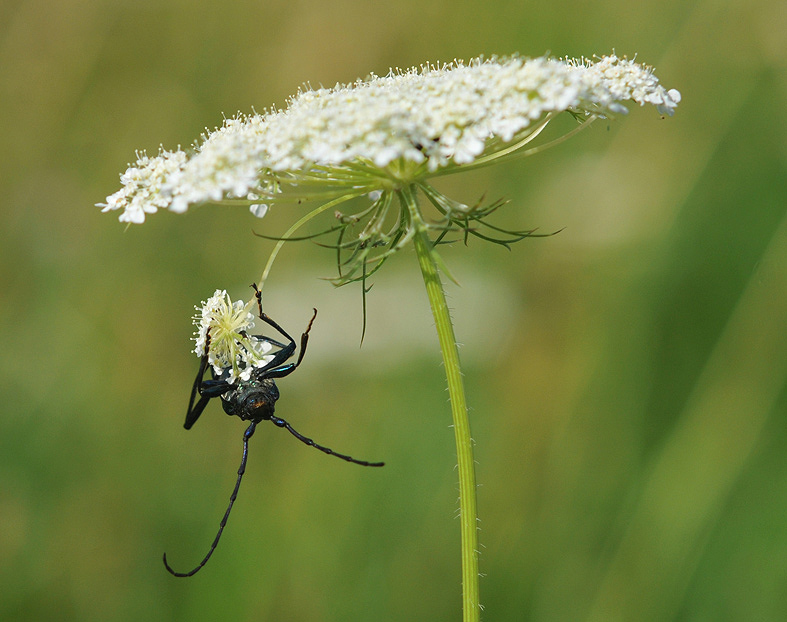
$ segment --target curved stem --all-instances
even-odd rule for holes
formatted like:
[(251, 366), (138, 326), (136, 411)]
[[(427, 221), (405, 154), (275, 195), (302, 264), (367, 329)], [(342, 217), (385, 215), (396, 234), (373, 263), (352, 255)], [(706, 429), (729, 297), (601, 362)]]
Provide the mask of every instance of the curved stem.
[(415, 231), (413, 238), (416, 252), (436, 326), (446, 374), (453, 419), (458, 465), (460, 501), (463, 614), (463, 622), (478, 622), (480, 617), (479, 594), (477, 515), (476, 488), (472, 438), (470, 431), (464, 388), (456, 340), (443, 286), (438, 271), (438, 259), (418, 209), (414, 186), (409, 186), (398, 191), (401, 202), (410, 214), (411, 226)]
[(521, 148), (540, 134), (547, 124), (553, 117), (550, 114), (542, 125), (536, 127), (533, 134), (529, 134), (526, 138), (500, 151), (491, 153), (486, 156), (479, 157), (474, 162), (457, 166), (450, 166), (430, 174), (430, 178), (473, 170), (495, 164), (503, 157), (508, 161), (531, 156), (558, 145), (585, 129), (600, 117), (592, 115), (570, 131), (553, 140), (525, 150)]
[[(340, 197), (331, 201), (327, 202), (303, 216), (291, 226), (277, 242), (269, 257), (258, 282), (258, 287), (262, 290), (275, 260), (282, 247), (295, 232), (309, 221), (329, 209), (356, 197), (361, 196), (368, 191), (346, 194), (344, 194)], [(253, 304), (256, 298), (252, 297), (248, 304)]]

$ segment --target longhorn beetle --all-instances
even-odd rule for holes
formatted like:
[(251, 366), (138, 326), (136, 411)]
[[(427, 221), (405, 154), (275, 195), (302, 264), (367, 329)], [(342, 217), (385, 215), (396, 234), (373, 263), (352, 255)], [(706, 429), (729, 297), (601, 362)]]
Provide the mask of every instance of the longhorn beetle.
[(300, 434), (286, 421), (274, 415), (274, 406), (280, 395), (274, 379), (286, 376), (293, 372), (302, 362), (307, 346), (308, 336), (317, 313), (316, 309), (300, 341), (300, 349), (296, 362), (289, 362), (296, 350), (296, 342), (282, 327), (262, 311), (261, 293), (256, 284), (252, 284), (256, 294), (259, 318), (280, 333), (287, 340), (286, 344), (262, 335), (253, 337), (266, 341), (279, 349), (268, 363), (252, 371), (248, 380), (237, 379), (234, 383), (230, 382), (230, 367), (224, 368), (220, 374), (212, 370), (213, 379), (204, 380), (203, 377), (209, 365), (210, 332), (207, 337), (197, 376), (192, 388), (184, 428), (189, 430), (200, 416), (211, 399), (220, 397), (225, 412), (250, 423), (243, 436), (243, 451), (236, 482), (217, 534), (208, 552), (199, 564), (191, 571), (184, 573), (175, 572), (169, 564), (165, 552), (162, 559), (166, 568), (173, 576), (184, 577), (193, 576), (207, 563), (217, 546), (237, 496), (246, 466), (249, 440), (254, 433), (258, 422), (269, 420), (278, 427), (284, 428), (300, 441), (325, 453), (362, 466), (379, 467), (385, 463), (361, 461), (334, 451)]

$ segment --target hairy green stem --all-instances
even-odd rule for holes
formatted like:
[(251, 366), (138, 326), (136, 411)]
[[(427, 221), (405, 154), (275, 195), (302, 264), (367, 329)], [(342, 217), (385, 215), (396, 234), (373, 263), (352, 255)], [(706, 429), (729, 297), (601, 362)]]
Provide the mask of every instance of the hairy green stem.
[(463, 622), (478, 622), (480, 618), (476, 487), (473, 448), (463, 382), (456, 340), (442, 282), (438, 272), (439, 259), (429, 238), (416, 203), (415, 187), (411, 186), (399, 191), (400, 199), (410, 213), (411, 225), (415, 229), (414, 244), (436, 326), (446, 374), (453, 419), (458, 464), (460, 504), (463, 608)]

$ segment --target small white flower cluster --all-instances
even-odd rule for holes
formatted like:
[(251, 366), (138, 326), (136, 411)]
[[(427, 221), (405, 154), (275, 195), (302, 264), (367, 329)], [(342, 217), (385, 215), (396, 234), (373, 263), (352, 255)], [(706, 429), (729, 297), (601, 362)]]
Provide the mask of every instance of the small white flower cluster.
[(649, 68), (628, 59), (621, 59), (614, 55), (601, 58), (595, 63), (587, 59), (565, 61), (584, 70), (584, 81), (592, 97), (586, 100), (587, 109), (591, 110), (594, 105), (610, 111), (624, 114), (628, 111), (620, 102), (630, 100), (639, 103), (642, 107), (646, 104), (655, 105), (659, 113), (672, 116), (681, 98), (680, 92), (674, 89), (667, 90), (660, 86), (658, 80)]
[(188, 160), (188, 155), (180, 150), (172, 152), (162, 149), (157, 157), (150, 158), (144, 153), (137, 152), (137, 162), (129, 167), (121, 176), (122, 188), (107, 198), (107, 203), (97, 204), (105, 211), (124, 209), (119, 221), (138, 224), (144, 222), (146, 214), (154, 213), (160, 208), (168, 208), (174, 212), (185, 211), (186, 205), (173, 203), (170, 187), (173, 180)]
[(249, 310), (251, 303), (245, 304), (241, 301), (232, 302), (226, 290), (216, 290), (213, 296), (194, 309), (200, 313), (193, 317), (197, 330), (194, 335), (195, 347), (194, 352), (199, 357), (204, 356), (209, 332), (208, 359), (216, 374), (220, 374), (226, 369), (230, 369), (229, 383), (239, 378), (244, 381), (249, 379), (253, 369), (264, 365), (272, 359), (273, 355), (268, 353), (272, 350), (272, 346), (268, 341), (254, 337), (249, 333), (254, 326), (254, 316)]
[[(274, 195), (281, 180), (304, 178), (315, 170), (335, 169), (335, 182), (358, 186), (349, 173), (376, 171), (380, 179), (390, 178), (407, 183), (396, 164), (410, 163), (420, 179), (441, 169), (469, 164), (496, 146), (523, 138), (537, 121), (560, 111), (599, 115), (625, 112), (624, 101), (655, 105), (662, 114), (672, 115), (680, 99), (680, 92), (663, 88), (649, 67), (612, 55), (596, 60), (499, 58), (458, 61), (440, 66), (426, 65), (327, 89), (301, 90), (283, 109), (225, 120), (224, 126), (204, 136), (191, 155), (163, 151), (155, 159), (142, 156), (121, 178), (124, 188), (109, 197), (103, 211), (123, 209), (120, 220), (137, 223), (161, 207), (182, 213), (189, 205), (231, 197), (252, 199)], [(251, 211), (264, 214), (265, 209), (253, 204)]]

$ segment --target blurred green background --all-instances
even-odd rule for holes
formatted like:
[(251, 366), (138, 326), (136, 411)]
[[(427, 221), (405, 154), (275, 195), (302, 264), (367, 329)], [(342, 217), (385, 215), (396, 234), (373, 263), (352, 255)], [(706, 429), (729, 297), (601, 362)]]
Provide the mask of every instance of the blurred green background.
[(654, 65), (665, 87), (680, 89), (684, 99), (672, 120), (645, 108), (613, 122), (601, 121), (568, 142), (531, 159), (448, 180), (443, 189), (459, 200), (510, 198), (499, 225), (563, 231), (555, 237), (521, 242), (511, 251), (474, 242), (441, 252), (463, 287), (450, 286), (477, 445), (484, 619), (499, 621), (787, 620), (787, 428), (785, 424), (787, 357), (787, 44), (787, 11), (782, 0), (597, 2), (339, 1), (5, 0), (0, 4), (0, 82), (4, 149), (0, 153), (2, 366), (0, 436), (0, 620), (187, 620), (380, 621), (460, 619), (459, 533), (453, 436), (436, 338), (413, 252), (401, 253), (374, 279), (365, 344), (359, 349), (362, 313), (359, 288), (336, 289), (319, 278), (333, 275), (332, 253), (307, 242), (286, 247), (266, 287), (266, 310), (294, 334), (304, 329), (312, 307), (320, 309), (304, 365), (282, 382), (278, 414), (321, 443), (363, 459), (387, 461), (381, 471), (358, 468), (309, 449), (273, 426), (261, 426), (251, 443), (248, 473), (227, 530), (211, 563), (192, 580), (174, 579), (161, 566), (164, 550), (176, 568), (190, 568), (206, 553), (234, 483), (245, 425), (213, 404), (189, 433), (181, 428), (198, 359), (189, 353), (193, 307), (219, 287), (246, 298), (272, 245), (251, 232), (282, 233), (294, 217), (280, 209), (258, 222), (245, 211), (202, 206), (182, 217), (164, 212), (128, 229), (93, 206), (119, 187), (118, 177), (137, 150), (186, 145), (226, 116), (283, 103), (303, 83), (331, 85), (400, 66), (486, 54), (627, 55)]

